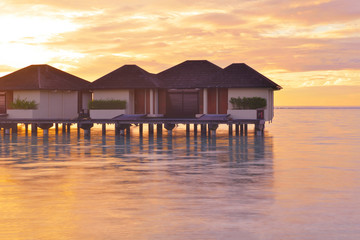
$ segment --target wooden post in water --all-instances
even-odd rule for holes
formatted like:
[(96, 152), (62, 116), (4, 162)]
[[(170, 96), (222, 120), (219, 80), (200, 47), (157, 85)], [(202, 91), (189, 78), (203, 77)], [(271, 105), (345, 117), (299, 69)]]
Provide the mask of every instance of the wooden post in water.
[(93, 123), (80, 123), (80, 128), (84, 130), (84, 137), (86, 138), (90, 138), (91, 130), (92, 126), (93, 128)]
[(194, 137), (197, 137), (197, 124), (194, 124)]
[(236, 136), (239, 136), (239, 124), (235, 124), (235, 130)]
[(228, 128), (229, 136), (232, 136), (233, 134), (233, 124), (229, 123), (231, 124), (228, 124)]
[(106, 134), (106, 123), (103, 123), (102, 126), (102, 136), (105, 136)]
[(168, 136), (172, 136), (172, 130), (174, 129), (175, 125), (176, 124), (172, 124), (166, 123), (168, 124), (164, 124), (165, 129), (169, 130), (168, 131)]
[(244, 129), (244, 125), (242, 124), (240, 124), (240, 135), (243, 136)]
[(130, 137), (131, 133), (131, 128), (130, 130), (131, 125), (130, 124), (125, 128), (126, 136), (129, 137)]
[(17, 134), (18, 132), (18, 128), (17, 123), (14, 123), (12, 126), (12, 134)]
[(58, 125), (60, 124), (56, 123), (55, 124), (55, 134), (58, 135), (59, 126)]
[(62, 133), (66, 133), (66, 123), (62, 123)]
[(53, 123), (41, 123), (37, 126), (39, 126), (39, 128), (43, 129), (43, 135), (46, 136), (47, 136), (49, 132), (49, 127), (50, 129), (53, 125)]
[(79, 139), (80, 135), (80, 125), (81, 124), (77, 123), (77, 136)]
[(143, 134), (143, 124), (139, 124), (139, 135), (142, 136)]
[(148, 126), (148, 132), (149, 136), (152, 136), (154, 132), (154, 125), (151, 123), (149, 123)]
[(218, 124), (209, 124), (209, 130), (211, 131), (211, 135), (212, 137), (216, 137), (216, 131), (218, 127)]
[(25, 135), (28, 136), (28, 125), (29, 124), (25, 123)]
[(201, 136), (206, 136), (206, 124), (201, 124)]
[(190, 134), (190, 124), (186, 124), (186, 136), (189, 136)]
[(71, 123), (68, 123), (67, 126), (67, 133), (71, 133), (70, 132)]
[(248, 133), (248, 124), (245, 124), (244, 127), (245, 137)]
[(157, 124), (157, 137), (163, 136), (162, 135), (162, 124)]
[(36, 123), (32, 123), (31, 126), (31, 134), (35, 136), (37, 135), (37, 124)]

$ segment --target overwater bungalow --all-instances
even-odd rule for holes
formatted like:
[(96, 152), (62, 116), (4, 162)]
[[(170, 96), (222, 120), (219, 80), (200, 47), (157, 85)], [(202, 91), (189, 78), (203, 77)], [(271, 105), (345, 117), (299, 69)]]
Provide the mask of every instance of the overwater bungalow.
[[(179, 64), (157, 74), (152, 74), (135, 65), (125, 65), (114, 71), (102, 77), (90, 84), (94, 100), (119, 100), (126, 101), (126, 108), (118, 112), (103, 112), (103, 114), (94, 114), (93, 117), (102, 119), (114, 117), (122, 113), (129, 114), (147, 114), (151, 117), (157, 117), (164, 116), (170, 118), (192, 118), (199, 117), (205, 114), (225, 114), (234, 119), (262, 119), (269, 122), (273, 119), (274, 99), (274, 91), (281, 89), (281, 87), (269, 79), (245, 64), (232, 64), (224, 69), (206, 60), (191, 60)], [(261, 107), (252, 107), (245, 104), (250, 101), (263, 101)]]
[(0, 114), (7, 119), (74, 119), (79, 117), (79, 115), (88, 109), (88, 103), (91, 99), (91, 94), (88, 88), (89, 82), (85, 80), (45, 64), (43, 65), (31, 65), (9, 74), (0, 78)]

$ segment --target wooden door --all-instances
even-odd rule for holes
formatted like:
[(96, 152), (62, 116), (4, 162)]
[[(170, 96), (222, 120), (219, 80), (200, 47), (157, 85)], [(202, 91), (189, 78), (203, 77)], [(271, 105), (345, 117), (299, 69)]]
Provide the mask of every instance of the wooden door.
[(6, 94), (4, 92), (0, 92), (0, 114), (5, 114), (6, 112)]
[(219, 88), (218, 91), (218, 113), (221, 114), (227, 114), (228, 106), (228, 89), (226, 88)]
[(169, 90), (167, 95), (166, 114), (167, 117), (186, 118), (193, 118), (199, 111), (199, 91), (197, 90)]
[(134, 95), (135, 101), (135, 114), (145, 114), (145, 105), (146, 93), (145, 89), (135, 89)]

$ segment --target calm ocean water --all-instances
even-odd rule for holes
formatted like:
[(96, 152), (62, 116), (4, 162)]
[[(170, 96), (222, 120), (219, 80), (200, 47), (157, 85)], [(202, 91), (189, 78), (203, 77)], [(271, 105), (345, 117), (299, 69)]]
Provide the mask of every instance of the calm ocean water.
[(111, 130), (106, 137), (101, 137), (101, 128), (93, 129), (91, 139), (78, 138), (75, 128), (70, 135), (60, 133), (57, 137), (51, 130), (49, 137), (43, 137), (40, 132), (37, 137), (25, 136), (23, 128), (17, 136), (0, 136), (0, 239), (8, 240), (91, 239), (253, 239), (294, 239), (298, 240), (311, 239), (360, 239), (360, 109), (276, 109), (274, 122), (267, 125), (264, 136), (255, 136), (250, 132), (248, 136), (228, 137), (226, 127), (219, 130), (216, 138), (185, 137), (185, 131), (178, 129), (170, 139), (165, 131), (162, 138), (139, 137), (137, 128), (132, 129), (132, 138), (115, 137)]

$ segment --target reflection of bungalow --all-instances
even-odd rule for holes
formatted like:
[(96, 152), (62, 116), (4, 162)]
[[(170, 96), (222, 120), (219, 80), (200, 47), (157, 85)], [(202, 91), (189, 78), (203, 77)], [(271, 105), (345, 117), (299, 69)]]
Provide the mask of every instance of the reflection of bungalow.
[[(0, 78), (0, 114), (7, 114), (7, 118), (19, 118), (42, 119), (73, 119), (78, 117), (81, 112), (87, 110), (87, 105), (91, 98), (91, 93), (85, 89), (88, 87), (89, 82), (65, 72), (62, 71), (48, 65), (31, 65)], [(37, 105), (36, 109), (31, 109), (27, 110), (21, 109), (11, 109), (12, 103), (18, 100), (29, 101), (34, 101)]]
[[(202, 60), (198, 61), (186, 61), (157, 74), (151, 74), (135, 65), (126, 65), (108, 74), (92, 83), (91, 87), (94, 93), (93, 100), (108, 99), (127, 100), (126, 114), (144, 114), (157, 115), (162, 114), (168, 117), (194, 117), (198, 114), (231, 114), (232, 118), (253, 119), (258, 118), (256, 110), (240, 110), (232, 111), (231, 106), (229, 102), (231, 98), (244, 97), (260, 97), (266, 99), (267, 104), (264, 109), (264, 119), (270, 121), (273, 117), (273, 91), (281, 89), (281, 87), (245, 64), (233, 64), (223, 69), (208, 61)], [(115, 112), (113, 115), (104, 115), (99, 118), (110, 118), (116, 116)]]

